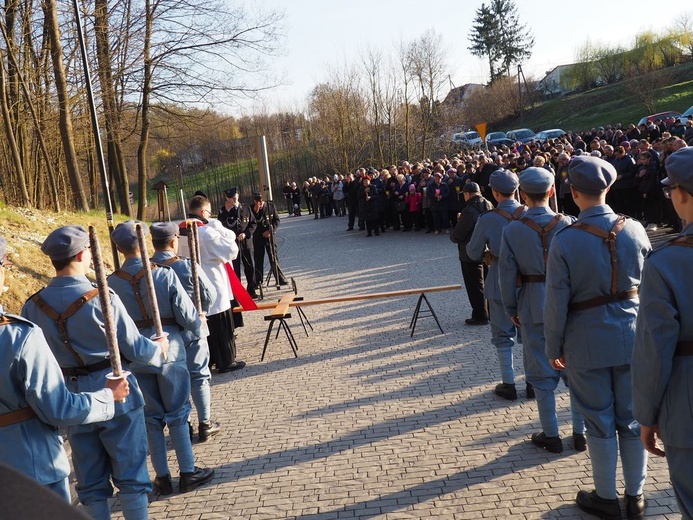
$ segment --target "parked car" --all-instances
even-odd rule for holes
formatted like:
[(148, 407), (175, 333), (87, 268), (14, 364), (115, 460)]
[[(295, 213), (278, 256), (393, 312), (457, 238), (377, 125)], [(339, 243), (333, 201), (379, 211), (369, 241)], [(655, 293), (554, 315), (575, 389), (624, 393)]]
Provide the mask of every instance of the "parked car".
[(530, 129), (526, 128), (512, 130), (506, 133), (508, 138), (516, 142), (520, 142), (524, 144), (532, 141), (535, 137), (535, 133)]
[(561, 129), (550, 129), (548, 130), (544, 130), (537, 133), (534, 139), (541, 142), (547, 141), (549, 139), (553, 139), (558, 138), (563, 136), (566, 132)]
[(485, 139), (487, 146), (505, 146), (503, 145), (512, 146), (516, 142), (511, 139), (507, 138), (506, 133), (498, 131), (500, 132), (491, 132), (487, 135)]
[(663, 112), (650, 115), (644, 117), (639, 121), (637, 127), (648, 122), (653, 122), (659, 120), (665, 120), (669, 118), (679, 118), (683, 115), (681, 113), (673, 111), (669, 111), (667, 112)]
[(690, 106), (683, 114), (682, 113), (680, 117), (681, 123), (685, 125), (688, 120), (693, 119), (693, 106)]
[(470, 146), (480, 146), (482, 142), (482, 141), (481, 137), (479, 133), (475, 131), (470, 131), (465, 133), (468, 142)]
[(482, 143), (481, 138), (478, 132), (472, 131), (467, 132), (460, 132), (453, 134), (451, 139), (455, 145), (462, 147), (477, 147)]

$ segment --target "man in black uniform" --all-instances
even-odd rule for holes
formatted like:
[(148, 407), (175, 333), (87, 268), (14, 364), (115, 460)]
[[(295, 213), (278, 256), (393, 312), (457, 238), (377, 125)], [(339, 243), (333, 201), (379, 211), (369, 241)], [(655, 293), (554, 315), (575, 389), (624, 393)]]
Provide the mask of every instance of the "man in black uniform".
[(466, 205), (460, 214), (458, 221), (450, 236), (451, 241), (458, 244), (460, 263), (465, 286), (472, 309), (472, 317), (464, 321), (468, 325), (487, 325), (489, 321), (488, 310), (484, 295), (484, 281), (488, 269), (483, 262), (479, 262), (469, 257), (466, 251), (466, 246), (472, 236), (478, 217), (485, 212), (493, 209), (492, 203), (481, 196), (481, 190), (477, 182), (468, 182), (462, 189)]
[(280, 221), (275, 207), (273, 203), (263, 201), (260, 193), (255, 192), (253, 195), (253, 201), (252, 214), (254, 217), (257, 225), (253, 235), (254, 258), (255, 268), (255, 278), (258, 284), (263, 284), (265, 250), (269, 258), (270, 266), (270, 270), (279, 285), (287, 285), (287, 282), (281, 269), (277, 261), (277, 249), (274, 234), (279, 225)]
[[(232, 262), (233, 268), (240, 281), (241, 273), (241, 262), (242, 262), (246, 280), (246, 288), (252, 298), (258, 298), (256, 291), (258, 283), (256, 278), (253, 257), (253, 235), (257, 224), (251, 208), (247, 205), (240, 203), (238, 190), (234, 187), (225, 191), (225, 203), (219, 211), (218, 218), (223, 226), (233, 231), (236, 235), (236, 240), (239, 250), (238, 256)], [(259, 283), (263, 282), (260, 278)]]

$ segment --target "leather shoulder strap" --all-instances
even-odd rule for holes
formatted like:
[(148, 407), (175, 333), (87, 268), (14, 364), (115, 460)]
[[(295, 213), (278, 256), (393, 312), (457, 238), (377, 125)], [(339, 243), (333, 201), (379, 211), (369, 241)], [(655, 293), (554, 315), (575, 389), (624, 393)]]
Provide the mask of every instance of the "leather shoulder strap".
[[(147, 311), (140, 289), (139, 283), (146, 273), (144, 269), (141, 270), (133, 276), (121, 269), (117, 269), (114, 273), (118, 277), (129, 282), (132, 287), (136, 301), (142, 315), (142, 319), (145, 320), (151, 319)], [(153, 264), (152, 268), (156, 267), (156, 264)]]
[(16, 321), (9, 316), (3, 315), (1, 316), (0, 317), (0, 327), (7, 325), (14, 322)]
[(41, 298), (40, 293), (37, 293), (30, 298), (36, 304), (38, 308), (56, 322), (57, 327), (64, 345), (69, 350), (80, 366), (84, 366), (85, 364), (79, 355), (74, 349), (71, 344), (67, 330), (67, 320), (98, 294), (98, 289), (95, 288), (83, 294), (69, 305), (63, 313), (59, 314)]
[(519, 221), (532, 229), (538, 233), (541, 241), (544, 259), (544, 267), (546, 268), (548, 257), (549, 244), (548, 241), (548, 233), (556, 226), (563, 216), (562, 214), (556, 214), (547, 225), (542, 227), (535, 221), (527, 217), (520, 218)]
[(582, 230), (604, 239), (604, 241), (609, 251), (611, 259), (612, 274), (611, 281), (611, 295), (614, 296), (618, 293), (617, 289), (618, 275), (618, 263), (616, 253), (616, 237), (624, 228), (626, 221), (626, 217), (619, 214), (617, 219), (609, 232), (606, 231), (594, 225), (587, 224), (579, 221), (572, 224), (570, 227)]

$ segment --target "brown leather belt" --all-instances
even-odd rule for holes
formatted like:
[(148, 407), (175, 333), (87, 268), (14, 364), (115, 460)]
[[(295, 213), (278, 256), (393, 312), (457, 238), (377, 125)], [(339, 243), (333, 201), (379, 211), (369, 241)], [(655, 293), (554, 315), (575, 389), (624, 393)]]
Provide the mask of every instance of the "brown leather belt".
[(613, 295), (596, 297), (591, 299), (569, 304), (569, 312), (581, 311), (618, 301), (630, 300), (638, 296), (638, 288), (633, 288), (626, 291), (623, 291)]
[[(150, 319), (134, 321), (138, 329), (142, 329), (152, 327), (154, 326), (153, 320), (150, 317)], [(161, 326), (173, 326), (178, 324), (174, 318), (161, 318)]]
[(520, 275), (521, 280), (522, 284), (529, 283), (545, 283), (546, 279), (546, 275)]
[(682, 341), (677, 343), (676, 349), (674, 354), (677, 356), (693, 356), (693, 341)]
[(73, 379), (80, 376), (87, 376), (92, 373), (106, 369), (111, 367), (110, 359), (103, 359), (105, 360), (92, 364), (79, 367), (60, 368), (64, 376), (65, 377)]
[(22, 422), (32, 419), (37, 416), (33, 409), (29, 407), (26, 407), (13, 412), (6, 413), (0, 415), (0, 427), (8, 426)]

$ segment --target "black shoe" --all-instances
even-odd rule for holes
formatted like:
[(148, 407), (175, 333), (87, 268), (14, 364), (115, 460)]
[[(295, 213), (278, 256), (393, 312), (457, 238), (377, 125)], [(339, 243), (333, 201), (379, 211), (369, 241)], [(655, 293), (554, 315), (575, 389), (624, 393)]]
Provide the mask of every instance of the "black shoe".
[(643, 494), (632, 496), (625, 494), (626, 516), (628, 520), (638, 520), (644, 518), (647, 505), (647, 501)]
[(563, 445), (560, 436), (552, 437), (547, 437), (543, 431), (538, 433), (534, 433), (531, 438), (531, 442), (535, 445), (544, 449), (552, 453), (562, 453), (563, 449)]
[(535, 399), (536, 397), (535, 392), (533, 387), (530, 383), (526, 383), (526, 395), (527, 399)]
[(279, 284), (280, 286), (284, 286), (288, 285), (288, 281), (284, 280), (280, 280)]
[(156, 477), (153, 486), (153, 491), (160, 495), (169, 495), (173, 493), (172, 484), (170, 475), (166, 475), (162, 477)]
[(508, 400), (517, 400), (517, 395), (516, 388), (514, 384), (503, 383), (499, 383), (494, 389), (494, 393), (499, 396)]
[(348, 229), (347, 227), (347, 231), (353, 231), (354, 229), (353, 227), (349, 227)]
[(576, 502), (580, 509), (590, 514), (597, 516), (603, 520), (621, 520), (621, 511), (618, 499), (604, 499), (598, 496), (595, 490), (590, 492), (582, 490), (577, 493)]
[(367, 237), (371, 237), (372, 235), (372, 233), (369, 233), (365, 236)]
[(230, 365), (222, 369), (218, 369), (218, 373), (226, 373), (244, 368), (247, 364), (243, 361), (241, 361), (237, 360)]
[(255, 300), (260, 298), (260, 296), (254, 291), (250, 292), (249, 291), (249, 296), (253, 299)]
[(204, 442), (208, 440), (208, 438), (218, 433), (221, 429), (220, 424), (211, 420), (205, 423), (200, 423), (198, 429), (198, 438), (199, 442)]
[(641, 493), (635, 496), (625, 495), (626, 505), (626, 518), (629, 520), (638, 520), (641, 518), (645, 518), (645, 509), (647, 509), (647, 500), (644, 495)]
[(471, 326), (486, 325), (490, 324), (488, 319), (478, 319), (470, 318), (465, 320), (465, 324)]
[(573, 439), (574, 449), (579, 452), (584, 452), (587, 448), (586, 438), (584, 434), (580, 434), (573, 431), (572, 437)]
[(204, 484), (212, 480), (214, 474), (214, 470), (209, 468), (201, 468), (195, 467), (195, 471), (190, 473), (180, 473), (179, 489), (181, 493), (185, 493), (191, 491)]

